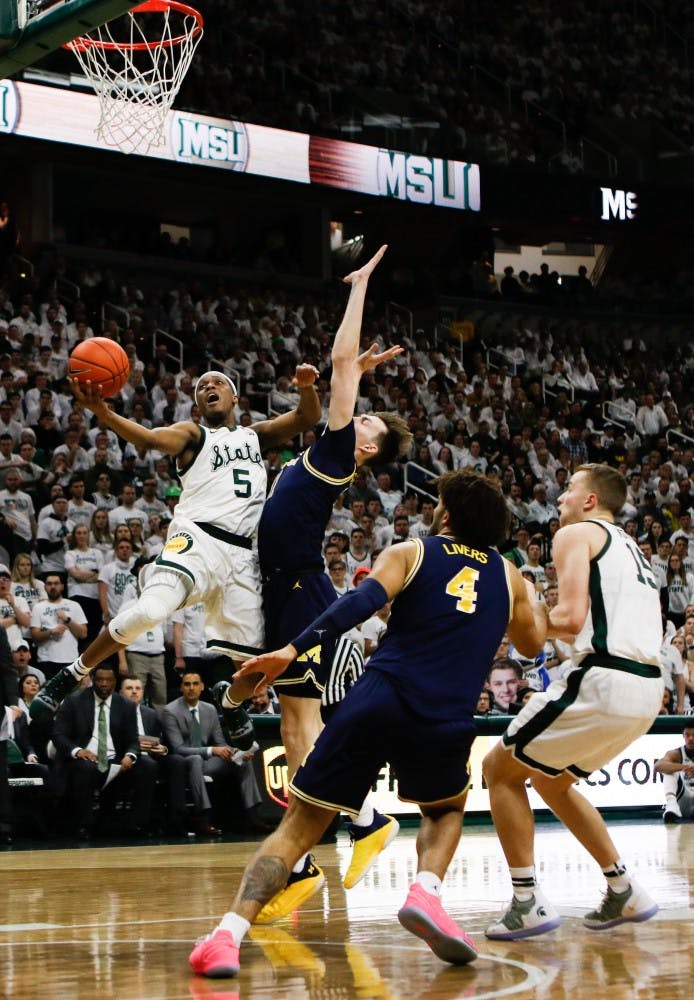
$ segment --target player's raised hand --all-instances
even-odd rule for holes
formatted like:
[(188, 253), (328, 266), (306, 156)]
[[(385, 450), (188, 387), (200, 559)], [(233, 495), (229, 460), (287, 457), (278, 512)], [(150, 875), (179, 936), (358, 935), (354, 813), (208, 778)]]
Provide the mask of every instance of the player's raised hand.
[(343, 283), (355, 284), (361, 281), (367, 281), (373, 271), (384, 255), (387, 249), (387, 245), (383, 245), (369, 261), (359, 269), (352, 272), (343, 278)]
[(370, 347), (357, 358), (357, 363), (362, 373), (374, 368), (381, 364), (402, 353), (404, 349), (400, 346), (394, 346), (381, 353), (376, 353), (378, 350), (378, 343), (373, 343)]
[(76, 399), (85, 407), (94, 413), (107, 408), (102, 395), (102, 390), (100, 385), (94, 384), (89, 381), (83, 382), (79, 382), (77, 378), (72, 378), (70, 381), (72, 391)]
[(313, 385), (319, 376), (320, 373), (316, 367), (310, 364), (303, 363), (296, 366), (294, 377), (292, 379), (292, 384), (299, 389), (307, 388)]
[(234, 680), (245, 678), (253, 680), (258, 679), (254, 689), (254, 694), (262, 690), (284, 672), (297, 656), (297, 650), (289, 643), (280, 650), (272, 651), (253, 658), (246, 661), (243, 665), (233, 676)]

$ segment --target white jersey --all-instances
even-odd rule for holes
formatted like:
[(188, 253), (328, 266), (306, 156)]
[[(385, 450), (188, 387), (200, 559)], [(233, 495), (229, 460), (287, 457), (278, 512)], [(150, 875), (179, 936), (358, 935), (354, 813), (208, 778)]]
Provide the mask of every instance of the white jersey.
[[(256, 432), (250, 428), (240, 427), (207, 428), (200, 426), (201, 437), (193, 459), (186, 467), (178, 469), (184, 492), (175, 510), (174, 521), (180, 517), (194, 522), (212, 524), (225, 531), (247, 538), (255, 536), (266, 494), (267, 476)], [(170, 529), (170, 536), (175, 528), (175, 522)]]
[(577, 667), (588, 654), (597, 653), (608, 667), (610, 656), (660, 667), (660, 650), (662, 642), (662, 629), (658, 582), (652, 568), (643, 555), (634, 539), (621, 528), (609, 522), (591, 519), (588, 523), (595, 523), (604, 528), (608, 536), (599, 554), (591, 560), (589, 584), (590, 606), (587, 619), (573, 645), (572, 660)]

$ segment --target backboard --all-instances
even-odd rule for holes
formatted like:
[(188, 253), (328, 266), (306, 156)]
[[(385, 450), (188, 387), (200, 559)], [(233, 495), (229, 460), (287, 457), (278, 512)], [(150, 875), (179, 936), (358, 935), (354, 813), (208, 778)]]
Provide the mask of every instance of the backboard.
[(138, 0), (6, 0), (0, 3), (0, 79), (9, 78), (64, 44), (92, 29), (123, 14), (138, 5)]

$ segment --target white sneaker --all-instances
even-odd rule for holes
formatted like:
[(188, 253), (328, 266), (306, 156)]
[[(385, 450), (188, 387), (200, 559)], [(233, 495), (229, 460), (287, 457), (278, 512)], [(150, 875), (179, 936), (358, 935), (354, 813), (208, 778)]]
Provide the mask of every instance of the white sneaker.
[(659, 907), (646, 891), (633, 881), (628, 889), (621, 893), (614, 892), (609, 886), (599, 907), (584, 917), (584, 926), (590, 929), (597, 930), (608, 929), (626, 922), (640, 922), (650, 919), (658, 912)]
[(529, 901), (519, 901), (514, 895), (509, 906), (496, 922), (490, 925), (485, 932), (488, 938), (498, 940), (515, 940), (542, 934), (554, 929), (560, 925), (561, 921), (558, 911), (552, 906), (539, 889), (535, 887), (534, 894)]
[(676, 797), (673, 795), (668, 795), (666, 798), (666, 802), (664, 807), (663, 822), (667, 825), (676, 824), (680, 822), (682, 818), (680, 807)]

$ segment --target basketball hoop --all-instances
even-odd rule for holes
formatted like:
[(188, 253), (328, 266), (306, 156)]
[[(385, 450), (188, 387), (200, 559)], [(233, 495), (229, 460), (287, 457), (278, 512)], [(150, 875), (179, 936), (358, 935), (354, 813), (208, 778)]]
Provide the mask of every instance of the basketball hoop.
[(197, 10), (177, 0), (146, 0), (127, 14), (67, 43), (64, 47), (74, 53), (99, 100), (100, 111), (96, 137), (126, 153), (136, 152), (147, 153), (150, 148), (164, 144), (166, 119), (203, 33), (203, 17)]

